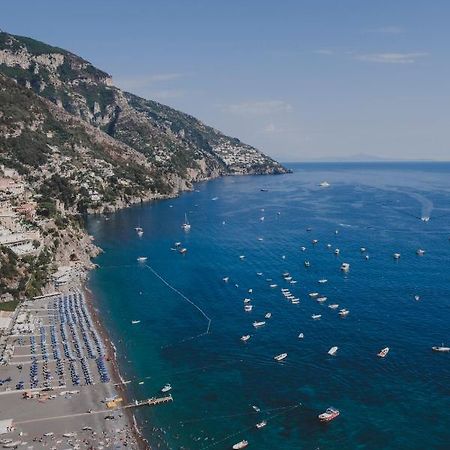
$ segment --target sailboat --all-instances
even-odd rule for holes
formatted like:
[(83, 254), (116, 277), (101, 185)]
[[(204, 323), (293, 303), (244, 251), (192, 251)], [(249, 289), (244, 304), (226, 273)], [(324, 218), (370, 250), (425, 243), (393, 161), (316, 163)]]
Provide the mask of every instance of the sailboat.
[(183, 227), (184, 231), (189, 231), (191, 229), (191, 225), (188, 220), (187, 218), (187, 214), (185, 212), (185, 220), (183, 224), (182, 225), (182, 229)]

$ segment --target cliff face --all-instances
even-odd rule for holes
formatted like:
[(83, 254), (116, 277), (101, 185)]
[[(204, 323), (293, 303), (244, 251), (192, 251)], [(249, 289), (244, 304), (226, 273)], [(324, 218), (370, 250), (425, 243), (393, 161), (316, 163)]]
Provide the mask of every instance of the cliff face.
[(74, 54), (31, 39), (0, 32), (0, 73), (15, 80), (18, 84), (31, 90), (37, 95), (46, 99), (100, 131), (142, 154), (154, 170), (160, 183), (167, 185), (165, 190), (176, 190), (177, 186), (171, 184), (171, 179), (182, 179), (188, 187), (191, 182), (217, 175), (282, 173), (286, 171), (280, 164), (248, 145), (241, 143), (238, 139), (229, 137), (210, 127), (193, 117), (153, 101), (147, 100), (121, 90), (114, 86), (110, 76)]

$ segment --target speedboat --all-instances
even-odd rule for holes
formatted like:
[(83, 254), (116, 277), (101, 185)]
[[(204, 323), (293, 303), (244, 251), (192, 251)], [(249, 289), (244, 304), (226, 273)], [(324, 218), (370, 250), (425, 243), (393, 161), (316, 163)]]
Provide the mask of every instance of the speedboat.
[(298, 337), (299, 339), (303, 339), (304, 337), (304, 333), (300, 333)]
[(187, 214), (185, 212), (185, 220), (183, 224), (182, 225), (183, 230), (185, 231), (189, 231), (191, 229), (191, 225), (188, 220), (187, 218)]
[(165, 393), (166, 392), (170, 392), (168, 391), (172, 390), (172, 386), (170, 384), (166, 384), (161, 390), (161, 392)]
[(249, 335), (244, 335), (239, 339), (244, 342), (245, 342), (249, 340), (251, 336)]
[(339, 306), (339, 304), (331, 304), (327, 306), (331, 309), (337, 309)]
[(450, 352), (450, 347), (440, 346), (433, 346), (432, 349), (433, 351), (438, 352)]
[(132, 319), (131, 324), (138, 324), (142, 321), (138, 320), (133, 320)]
[(284, 353), (274, 356), (274, 359), (277, 361), (281, 361), (285, 359), (288, 355), (287, 353)]
[(319, 293), (317, 292), (313, 292), (308, 294), (311, 298), (315, 298), (319, 296)]
[(328, 280), (326, 279), (321, 279), (317, 281), (319, 282), (317, 283), (323, 284), (327, 283)]
[(423, 222), (428, 222), (430, 219), (430, 217), (428, 216), (422, 216), (421, 219)]
[(304, 261), (304, 266), (306, 267), (310, 267), (310, 262), (307, 260)]
[(292, 280), (292, 276), (288, 276), (283, 278), (287, 281), (291, 281)]
[(388, 347), (384, 348), (376, 355), (382, 358), (384, 358), (388, 353), (390, 349), (391, 348)]
[(266, 322), (264, 321), (255, 321), (254, 323), (253, 321), (253, 326), (256, 328), (264, 326)]
[(313, 239), (312, 242), (313, 246), (314, 245), (318, 243), (318, 240), (317, 239)]
[(268, 319), (270, 319), (272, 314), (269, 312), (265, 314), (265, 318)]
[(267, 421), (265, 420), (262, 421), (256, 424), (256, 428), (259, 429), (260, 429), (266, 426), (267, 425)]
[(177, 251), (181, 254), (185, 254), (187, 252), (187, 248), (181, 248)]
[(318, 416), (318, 417), (321, 422), (328, 422), (333, 420), (336, 418), (340, 415), (340, 411), (333, 407), (329, 407), (326, 411)]
[(419, 249), (416, 250), (416, 254), (419, 256), (423, 256), (425, 254), (425, 250), (419, 248)]
[(333, 346), (333, 348), (332, 346), (328, 352), (329, 355), (334, 356), (336, 353), (338, 349), (338, 347), (337, 346)]
[(139, 229), (137, 232), (138, 236), (141, 237), (142, 237), (144, 233), (142, 229)]
[(348, 310), (344, 308), (340, 310), (339, 313), (340, 316), (343, 317), (347, 316), (349, 314), (349, 310)]
[(291, 300), (291, 303), (294, 304), (298, 304), (300, 303), (300, 299), (299, 298), (295, 298)]
[(248, 446), (248, 442), (247, 440), (243, 440), (233, 445), (232, 448), (233, 450), (237, 450), (245, 448)]
[(321, 318), (323, 316), (319, 314), (314, 314), (310, 317), (312, 317), (312, 319), (317, 320)]
[(251, 303), (251, 299), (249, 298), (245, 298), (244, 301), (245, 304), (249, 303), (250, 301)]
[(260, 412), (261, 410), (258, 406), (254, 405), (252, 405), (252, 409), (256, 412)]
[(140, 257), (139, 258), (138, 256), (137, 261), (142, 263), (147, 261), (148, 258), (143, 256)]
[(306, 251), (306, 247), (302, 246), (301, 249), (301, 251), (304, 251), (302, 252)]
[(334, 252), (336, 254), (334, 255), (339, 255), (340, 253), (340, 249), (338, 248), (336, 248)]
[(291, 284), (297, 284), (297, 280), (292, 280), (288, 282)]
[(224, 282), (228, 282), (229, 281), (229, 277), (227, 276), (228, 277), (224, 277), (223, 280)]
[(244, 310), (247, 312), (251, 312), (253, 308), (253, 305), (246, 304), (245, 306), (244, 304)]
[(394, 253), (393, 256), (393, 258), (397, 260), (400, 259), (401, 255), (400, 253)]
[(270, 288), (276, 288), (277, 286), (277, 284), (270, 284)]
[(351, 264), (343, 262), (345, 263), (342, 263), (340, 269), (345, 272), (349, 271), (350, 267), (350, 265)]
[(322, 303), (326, 301), (327, 299), (327, 297), (325, 296), (321, 297), (320, 297), (316, 299), (317, 302)]
[(241, 255), (238, 257), (242, 260), (246, 259), (245, 258), (245, 255)]
[(323, 182), (319, 183), (319, 186), (322, 187), (328, 187), (331, 185), (326, 181), (321, 181)]

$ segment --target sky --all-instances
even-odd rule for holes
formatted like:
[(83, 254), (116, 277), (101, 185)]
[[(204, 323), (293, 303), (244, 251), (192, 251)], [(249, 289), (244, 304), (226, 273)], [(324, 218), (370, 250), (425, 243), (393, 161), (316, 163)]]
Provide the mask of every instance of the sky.
[(309, 0), (127, 0), (79, 0), (72, 2), (57, 0), (3, 2), (0, 28), (14, 34), (25, 35), (70, 50), (111, 74), (117, 86), (146, 98), (153, 99), (193, 115), (226, 133), (254, 146), (282, 161), (340, 158), (360, 154), (392, 159), (425, 159), (450, 160), (450, 26), (450, 2), (446, 0), (421, 1), (415, 0)]

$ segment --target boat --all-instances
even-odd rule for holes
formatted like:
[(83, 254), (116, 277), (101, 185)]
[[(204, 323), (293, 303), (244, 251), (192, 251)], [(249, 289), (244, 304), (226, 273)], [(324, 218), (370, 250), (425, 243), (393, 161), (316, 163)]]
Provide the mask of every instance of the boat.
[(248, 446), (248, 442), (247, 440), (243, 440), (233, 445), (232, 448), (233, 450), (237, 450), (245, 448)]
[(340, 253), (340, 249), (338, 248), (336, 248), (334, 252), (336, 254), (334, 255), (339, 255)]
[(254, 405), (252, 405), (252, 409), (256, 412), (260, 412), (261, 410), (258, 406)]
[(331, 309), (337, 309), (339, 306), (339, 304), (331, 304), (327, 306)]
[(362, 253), (366, 252), (366, 248), (365, 247), (361, 247), (360, 250), (361, 254)]
[(415, 295), (414, 298), (417, 302), (418, 301), (420, 300), (420, 296), (419, 295)]
[(441, 345), (443, 346), (433, 346), (432, 349), (433, 351), (438, 352), (450, 352), (450, 347), (448, 347)]
[(306, 251), (306, 247), (302, 246), (301, 249), (301, 251), (304, 251), (302, 252)]
[(344, 308), (340, 310), (339, 313), (340, 316), (343, 317), (347, 316), (349, 314), (349, 310), (348, 310)]
[(288, 272), (285, 272), (281, 275), (285, 278), (290, 276), (290, 273)]
[(138, 320), (133, 320), (132, 319), (131, 324), (138, 324), (142, 321)]
[(289, 355), (287, 353), (284, 353), (274, 356), (274, 360), (279, 361), (283, 361), (281, 360), (287, 359), (285, 358)]
[(263, 215), (261, 218), (260, 216), (260, 221), (264, 221), (265, 219), (265, 218)]
[(400, 253), (394, 253), (393, 256), (393, 258), (397, 260), (400, 259), (401, 255)]
[(264, 188), (261, 188), (260, 191), (263, 192), (268, 192), (268, 189)]
[(421, 219), (423, 222), (428, 222), (430, 219), (430, 217), (428, 216), (422, 216)]
[(175, 244), (175, 247), (180, 247), (181, 246), (181, 242), (175, 242), (174, 246)]
[(312, 317), (312, 319), (317, 320), (321, 318), (323, 316), (319, 314), (314, 314), (310, 317)]
[(264, 274), (261, 272), (257, 272), (257, 276), (261, 276)]
[(260, 237), (256, 240), (261, 241), (265, 240), (261, 237)]
[(368, 260), (369, 260), (370, 256), (369, 258), (369, 255), (365, 255), (365, 259)]
[(292, 276), (288, 276), (283, 278), (287, 281), (291, 281), (292, 280)]
[(269, 311), (268, 313), (265, 314), (265, 318), (268, 319), (270, 319), (272, 315)]
[(253, 289), (251, 287), (249, 290), (248, 288), (248, 293), (251, 293), (249, 294), (253, 293)]
[(342, 263), (340, 269), (345, 272), (349, 271), (350, 267), (350, 265), (351, 264), (343, 262), (345, 263)]
[(251, 300), (250, 298), (249, 298), (244, 298), (244, 303), (246, 304), (252, 301)]
[(310, 267), (310, 262), (307, 260), (304, 261), (304, 266), (306, 267)]
[(300, 302), (299, 298), (295, 298), (291, 300), (291, 303), (294, 304), (299, 304)]
[(277, 284), (270, 284), (270, 288), (276, 288), (277, 286)]
[(303, 339), (304, 337), (304, 333), (300, 333), (298, 336), (299, 339)]
[(228, 277), (224, 277), (223, 280), (226, 284), (229, 280), (229, 277), (227, 276)]
[(322, 187), (328, 187), (331, 185), (326, 181), (321, 181), (323, 182), (319, 183), (319, 186)]
[(251, 312), (253, 308), (253, 305), (248, 305), (247, 303), (244, 307), (244, 310), (247, 312)]
[(245, 258), (245, 255), (241, 255), (238, 257), (242, 260), (246, 259)]
[(313, 246), (314, 245), (318, 243), (318, 240), (317, 239), (313, 239), (312, 242)]
[(241, 341), (246, 342), (250, 339), (251, 336), (249, 335), (243, 335), (240, 339)]
[(416, 250), (416, 254), (419, 256), (423, 256), (425, 254), (425, 250), (419, 248), (419, 249)]
[(183, 230), (185, 231), (189, 231), (191, 229), (191, 225), (188, 220), (187, 218), (187, 214), (185, 212), (185, 220), (183, 224), (182, 225)]
[(161, 390), (162, 393), (164, 393), (168, 392), (173, 389), (172, 388), (171, 384), (167, 383)]
[(333, 246), (329, 243), (328, 242), (327, 247), (328, 249), (332, 247)]
[(314, 292), (307, 294), (312, 298), (318, 297), (319, 295), (319, 293), (317, 292)]
[(337, 346), (333, 346), (333, 348), (332, 346), (328, 352), (329, 355), (334, 356), (336, 353), (338, 349), (338, 347)]
[(138, 236), (141, 237), (142, 237), (144, 233), (142, 229), (141, 229), (137, 231)]
[(328, 422), (333, 420), (339, 416), (340, 415), (340, 411), (333, 407), (329, 407), (324, 413), (319, 414), (319, 416), (318, 417), (321, 422)]
[(217, 197), (214, 197), (210, 200), (215, 201), (216, 201), (220, 198), (216, 196)]
[[(23, 441), (14, 441), (7, 443), (3, 445), (3, 448), (16, 448), (23, 443), (21, 442)], [(68, 437), (64, 435), (62, 435), (65, 437)], [(74, 435), (73, 432), (72, 434)]]
[(264, 321), (255, 321), (254, 323), (253, 321), (253, 326), (256, 328), (264, 326), (266, 322)]
[(327, 283), (328, 280), (326, 279), (321, 279), (317, 281), (319, 282), (317, 283), (323, 284)]
[(143, 256), (140, 257), (139, 258), (138, 256), (137, 261), (142, 263), (147, 261), (148, 258)]
[(321, 297), (318, 297), (316, 300), (317, 302), (322, 303), (326, 301), (327, 299), (327, 297), (325, 296)]
[(291, 284), (297, 284), (297, 281), (296, 280), (292, 280), (288, 282)]
[(187, 248), (181, 248), (177, 251), (181, 254), (185, 254), (187, 252)]
[(259, 429), (260, 429), (266, 426), (267, 425), (267, 421), (265, 420), (262, 421), (256, 424), (256, 428)]
[(388, 347), (384, 348), (376, 355), (382, 358), (384, 358), (388, 353), (390, 349), (391, 348)]

